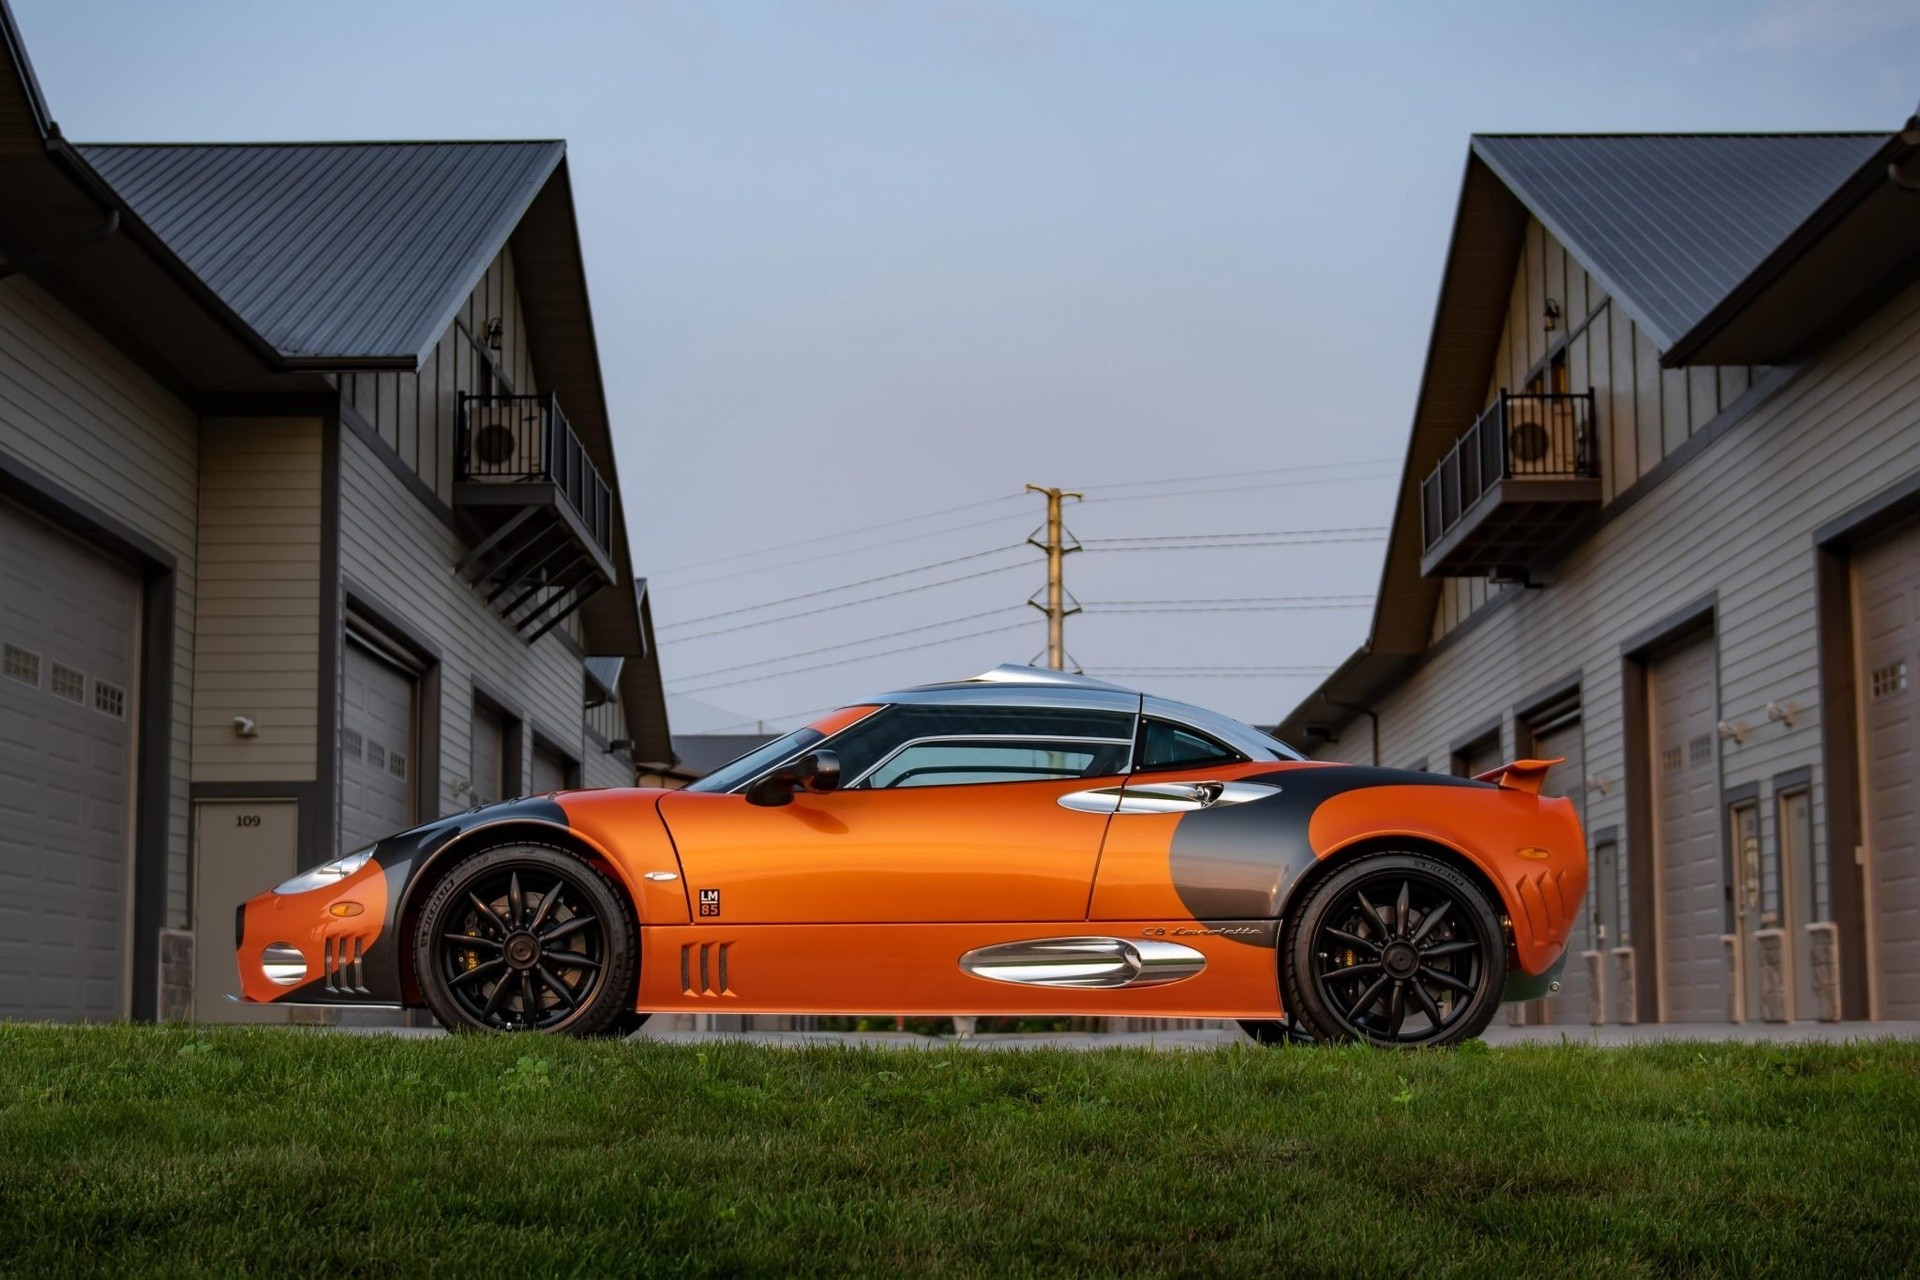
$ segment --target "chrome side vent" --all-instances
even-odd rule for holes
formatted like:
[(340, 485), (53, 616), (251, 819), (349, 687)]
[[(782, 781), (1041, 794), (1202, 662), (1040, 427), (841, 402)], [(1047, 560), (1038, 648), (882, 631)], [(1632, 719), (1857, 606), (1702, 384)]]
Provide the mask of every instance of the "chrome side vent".
[(363, 995), (370, 993), (364, 982), (364, 962), (365, 940), (357, 936), (347, 937), (328, 937), (323, 943), (324, 989), (330, 993)]
[(1031, 939), (978, 948), (960, 956), (959, 967), (972, 976), (994, 981), (1037, 986), (1095, 989), (1159, 985), (1192, 977), (1205, 970), (1206, 954), (1184, 945), (1152, 939), (1125, 939), (1095, 936)]
[(729, 953), (733, 942), (683, 944), (680, 956), (680, 972), (683, 994), (694, 996), (726, 996), (734, 994), (729, 985)]

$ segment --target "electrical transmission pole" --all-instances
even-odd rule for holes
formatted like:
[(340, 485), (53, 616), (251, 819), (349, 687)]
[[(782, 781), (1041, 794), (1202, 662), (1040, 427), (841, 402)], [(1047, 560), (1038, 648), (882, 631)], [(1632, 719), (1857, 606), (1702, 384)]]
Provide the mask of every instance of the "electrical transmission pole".
[(1064, 499), (1080, 500), (1082, 494), (1030, 484), (1025, 488), (1046, 497), (1047, 511), (1044, 542), (1039, 540), (1039, 530), (1027, 540), (1047, 554), (1047, 582), (1044, 592), (1046, 600), (1042, 605), (1038, 593), (1027, 602), (1047, 615), (1048, 625), (1047, 665), (1053, 670), (1066, 670), (1067, 660), (1064, 639), (1064, 618), (1081, 611), (1079, 605), (1073, 601), (1064, 584), (1063, 564), (1065, 555), (1081, 549), (1079, 543), (1064, 527), (1062, 508)]

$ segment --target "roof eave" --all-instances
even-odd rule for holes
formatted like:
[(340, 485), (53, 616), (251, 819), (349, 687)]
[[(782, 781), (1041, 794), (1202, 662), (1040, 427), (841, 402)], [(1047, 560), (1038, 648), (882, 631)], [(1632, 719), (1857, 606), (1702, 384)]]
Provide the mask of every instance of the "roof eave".
[[(1771, 291), (1801, 271), (1816, 248), (1829, 237), (1844, 230), (1871, 199), (1893, 184), (1890, 171), (1920, 152), (1920, 116), (1911, 117), (1813, 212), (1694, 326), (1663, 349), (1661, 364), (1672, 369), (1696, 363), (1775, 363), (1795, 355), (1817, 325), (1818, 317), (1808, 317), (1809, 324), (1797, 333), (1798, 344), (1791, 340), (1772, 349), (1751, 345), (1760, 337), (1739, 332), (1741, 320)], [(1830, 311), (1842, 310), (1851, 298), (1835, 298)]]

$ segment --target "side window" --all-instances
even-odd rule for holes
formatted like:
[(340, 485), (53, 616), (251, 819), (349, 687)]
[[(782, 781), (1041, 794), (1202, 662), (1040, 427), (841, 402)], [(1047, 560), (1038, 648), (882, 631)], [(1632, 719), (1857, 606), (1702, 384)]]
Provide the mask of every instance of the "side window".
[(1072, 779), (1106, 776), (1123, 770), (1127, 744), (1038, 739), (1016, 740), (977, 740), (953, 739), (910, 743), (876, 768), (858, 785), (873, 789)]
[[(1021, 747), (1028, 747), (1035, 738), (1051, 743), (1073, 743), (1076, 747), (1115, 746), (1119, 762), (1105, 772), (1123, 773), (1134, 726), (1133, 715), (1098, 709), (953, 705), (904, 703), (889, 706), (832, 739), (847, 786), (863, 786), (866, 775), (907, 747), (955, 740), (1022, 739)], [(1045, 776), (1102, 776), (1054, 771)], [(1110, 753), (1101, 753), (1097, 764), (1111, 758)]]
[(1148, 719), (1143, 726), (1139, 771), (1195, 768), (1241, 762), (1244, 758), (1241, 754), (1194, 729), (1164, 721)]

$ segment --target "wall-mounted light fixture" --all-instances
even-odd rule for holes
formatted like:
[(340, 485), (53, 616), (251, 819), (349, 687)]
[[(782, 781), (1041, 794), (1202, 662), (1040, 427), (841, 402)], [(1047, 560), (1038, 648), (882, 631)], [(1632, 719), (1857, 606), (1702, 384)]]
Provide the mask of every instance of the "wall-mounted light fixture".
[(484, 335), (487, 347), (498, 352), (502, 348), (504, 326), (500, 317), (492, 317), (487, 320), (484, 327)]
[(1586, 780), (1586, 784), (1588, 792), (1609, 795), (1614, 782), (1609, 775), (1599, 774), (1601, 775), (1589, 775)]
[(257, 736), (257, 726), (254, 718), (244, 715), (236, 715), (233, 719), (233, 726), (236, 736), (243, 738), (252, 738)]
[(1799, 709), (1796, 702), (1790, 700), (1784, 703), (1770, 702), (1765, 707), (1768, 722), (1784, 722), (1789, 729), (1796, 726)]
[(1549, 297), (1545, 299), (1543, 311), (1543, 327), (1545, 331), (1552, 332), (1556, 330), (1562, 317), (1562, 309), (1560, 304), (1556, 299)]
[(1736, 722), (1721, 721), (1718, 725), (1718, 734), (1722, 741), (1732, 741), (1737, 745), (1743, 745), (1749, 730), (1744, 720)]

